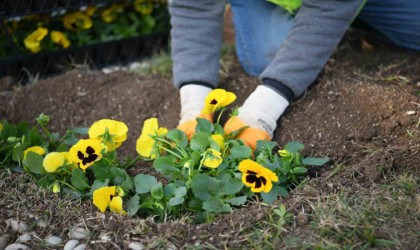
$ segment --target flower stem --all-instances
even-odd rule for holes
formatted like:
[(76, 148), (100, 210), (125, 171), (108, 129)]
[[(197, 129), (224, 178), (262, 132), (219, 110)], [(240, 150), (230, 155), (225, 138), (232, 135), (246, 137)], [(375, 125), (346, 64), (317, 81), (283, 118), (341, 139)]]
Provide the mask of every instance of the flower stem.
[(166, 148), (162, 146), (158, 146), (159, 148), (164, 150), (171, 154), (180, 159), (183, 159), (183, 157), (173, 151)]

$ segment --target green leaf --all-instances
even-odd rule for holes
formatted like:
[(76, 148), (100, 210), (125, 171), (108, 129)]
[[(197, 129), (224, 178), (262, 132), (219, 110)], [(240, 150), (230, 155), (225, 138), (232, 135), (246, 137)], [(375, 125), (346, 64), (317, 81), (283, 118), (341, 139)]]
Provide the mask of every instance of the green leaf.
[(188, 139), (184, 132), (181, 132), (183, 131), (176, 129), (172, 129), (174, 130), (170, 130), (166, 135), (166, 138), (174, 142), (181, 147), (185, 148), (188, 144)]
[(224, 129), (220, 124), (216, 123), (215, 125), (214, 123), (214, 128), (215, 134), (225, 135), (224, 134)]
[(227, 203), (229, 203), (234, 206), (240, 206), (244, 204), (247, 200), (247, 196), (238, 196), (240, 197), (236, 197), (226, 200)]
[(162, 184), (163, 183), (159, 182), (158, 183), (154, 185), (151, 189), (151, 194), (153, 198), (157, 200), (161, 200), (163, 197), (163, 189)]
[(285, 147), (286, 150), (291, 153), (299, 153), (304, 147), (304, 145), (298, 142), (293, 141), (288, 143), (287, 143)]
[(209, 140), (210, 136), (207, 134), (203, 132), (196, 132), (198, 133), (194, 134), (191, 140), (190, 145), (191, 149), (196, 150), (202, 152), (206, 151), (209, 145)]
[(269, 204), (271, 204), (278, 199), (279, 196), (284, 196), (288, 195), (288, 194), (287, 190), (282, 187), (278, 186), (273, 186), (273, 187), (269, 193), (267, 193), (261, 192), (260, 194), (264, 201), (265, 202)]
[(73, 186), (77, 189), (81, 191), (83, 191), (90, 187), (88, 184), (88, 180), (84, 173), (81, 169), (77, 168), (76, 168), (72, 170), (71, 182)]
[(214, 178), (209, 176), (206, 174), (198, 174), (192, 179), (191, 184), (192, 190), (195, 196), (199, 199), (203, 201), (207, 200), (211, 197), (220, 195), (220, 191), (222, 187), (222, 182)]
[(84, 135), (87, 135), (88, 133), (89, 128), (85, 127), (75, 127), (67, 130), (70, 132), (74, 132), (73, 133)]
[(168, 204), (171, 206), (176, 206), (183, 203), (185, 200), (183, 196), (174, 196), (176, 197), (171, 197), (173, 198), (169, 199)]
[(135, 186), (134, 185), (133, 179), (130, 177), (129, 177), (123, 181), (120, 186), (124, 191), (125, 192), (127, 193), (133, 190), (134, 190)]
[(299, 174), (303, 174), (307, 172), (307, 168), (301, 167), (296, 167), (292, 169), (291, 168), (290, 173)]
[(33, 173), (40, 174), (45, 174), (47, 173), (44, 168), (43, 165), (43, 160), (44, 158), (40, 155), (36, 153), (32, 152), (28, 152), (26, 156), (25, 162), (29, 171)]
[(232, 211), (232, 210), (229, 204), (224, 203), (224, 202), (221, 198), (217, 197), (212, 197), (207, 200), (203, 202), (203, 209), (209, 212), (220, 213), (228, 213)]
[(328, 157), (316, 158), (312, 157), (308, 157), (303, 159), (303, 164), (307, 165), (316, 166), (321, 166), (328, 162), (330, 159)]
[(196, 132), (203, 132), (209, 135), (211, 135), (214, 130), (214, 127), (212, 123), (206, 119), (202, 118), (198, 118), (196, 119), (197, 121)]
[(243, 184), (241, 180), (236, 178), (233, 178), (223, 183), (222, 192), (223, 194), (228, 195), (232, 195), (236, 194), (243, 188)]
[(137, 194), (133, 196), (126, 202), (126, 207), (128, 214), (132, 216), (135, 215), (140, 208), (139, 201), (140, 203), (140, 198), (138, 194)]
[(180, 177), (182, 173), (179, 168), (174, 167), (173, 161), (173, 157), (171, 156), (163, 156), (165, 157), (160, 157), (155, 160), (153, 164), (154, 169), (160, 173), (166, 178), (170, 180), (176, 179)]
[(93, 171), (94, 175), (97, 180), (105, 181), (105, 180), (110, 178), (110, 167), (107, 165), (99, 165), (98, 162), (89, 168), (89, 169)]
[(157, 184), (157, 180), (154, 176), (142, 174), (138, 174), (138, 175), (134, 177), (134, 179), (135, 189), (138, 194), (141, 194), (150, 192), (153, 186)]
[(257, 147), (256, 145), (255, 155), (258, 155), (260, 152), (265, 151), (270, 152), (277, 146), (278, 146), (277, 142), (272, 141), (260, 140), (258, 141), (257, 142)]
[(171, 206), (175, 206), (183, 203), (185, 199), (184, 200), (184, 196), (187, 194), (187, 190), (186, 187), (182, 187), (184, 186), (176, 188), (173, 192), (174, 196), (169, 201), (169, 205)]
[(240, 159), (250, 158), (252, 153), (252, 151), (250, 147), (246, 146), (235, 146), (230, 149), (230, 153), (229, 157), (231, 157), (239, 160)]

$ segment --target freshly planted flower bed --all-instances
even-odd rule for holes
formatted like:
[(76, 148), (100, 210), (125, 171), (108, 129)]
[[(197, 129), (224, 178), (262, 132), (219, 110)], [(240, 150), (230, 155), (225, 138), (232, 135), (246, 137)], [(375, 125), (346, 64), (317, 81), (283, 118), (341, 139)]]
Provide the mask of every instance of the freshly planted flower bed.
[(21, 78), (27, 75), (45, 75), (59, 71), (59, 69), (64, 67), (68, 68), (72, 65), (90, 63), (96, 66), (101, 66), (113, 63), (124, 63), (150, 54), (159, 49), (166, 49), (169, 32), (169, 21), (165, 1), (135, 0), (133, 1), (121, 1), (108, 5), (103, 2), (96, 5), (75, 5), (76, 9), (63, 10), (59, 8), (52, 12), (4, 18), (2, 15), (2, 25), (0, 31), (0, 76), (13, 76)]
[[(0, 123), (0, 157), (4, 159), (3, 166), (10, 166), (19, 171), (24, 171), (34, 176), (40, 186), (47, 188), (56, 193), (67, 192), (76, 197), (92, 199), (95, 206), (102, 212), (108, 210), (121, 214), (151, 216), (161, 221), (168, 215), (177, 217), (189, 211), (195, 213), (197, 221), (203, 222), (211, 219), (216, 215), (230, 212), (235, 208), (240, 207), (256, 196), (260, 197), (265, 203), (272, 203), (280, 197), (288, 195), (288, 190), (296, 185), (305, 177), (308, 165), (322, 166), (329, 158), (302, 157), (301, 152), (303, 145), (297, 142), (289, 142), (280, 150), (275, 150), (278, 146), (276, 142), (266, 141), (258, 141), (257, 146), (254, 150), (237, 137), (246, 127), (230, 132), (218, 122), (226, 106), (232, 103), (236, 98), (235, 94), (217, 88), (208, 95), (203, 111), (209, 119), (197, 118), (195, 131), (189, 136), (179, 129), (169, 130), (159, 126), (157, 118), (147, 119), (137, 140), (136, 149), (138, 156), (134, 158), (118, 159), (117, 150), (127, 138), (128, 127), (123, 122), (107, 119), (98, 120), (88, 128), (69, 129), (63, 137), (46, 129), (49, 120), (48, 116), (42, 115), (37, 119), (39, 127), (45, 132), (40, 133), (37, 128), (30, 128), (24, 123), (14, 125), (6, 122)], [(162, 175), (165, 180), (160, 180), (148, 174), (140, 173), (134, 176), (128, 174), (127, 169), (143, 161), (152, 161), (154, 169)], [(218, 119), (213, 124), (213, 115), (219, 111)], [(235, 116), (235, 109), (230, 116)]]

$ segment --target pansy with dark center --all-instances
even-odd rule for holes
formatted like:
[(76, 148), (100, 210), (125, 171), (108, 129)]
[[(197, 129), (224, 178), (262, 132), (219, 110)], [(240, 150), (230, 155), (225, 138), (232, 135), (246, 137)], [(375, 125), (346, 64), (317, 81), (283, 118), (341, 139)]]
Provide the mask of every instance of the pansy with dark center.
[(238, 169), (243, 173), (242, 178), (242, 182), (248, 187), (250, 187), (252, 192), (263, 192), (267, 193), (271, 191), (273, 185), (272, 182), (278, 182), (278, 177), (274, 172), (269, 169), (262, 166), (256, 162), (249, 159), (247, 159), (240, 162)]
[(102, 157), (102, 152), (106, 147), (100, 140), (94, 139), (85, 139), (80, 140), (74, 145), (70, 148), (69, 153), (69, 157), (72, 162), (79, 164), (81, 169), (85, 169), (95, 163), (93, 162), (99, 161)]
[(254, 187), (256, 188), (260, 188), (264, 185), (266, 185), (267, 181), (263, 176), (258, 177), (256, 172), (251, 171), (247, 171), (246, 180), (246, 181), (250, 183), (254, 183)]

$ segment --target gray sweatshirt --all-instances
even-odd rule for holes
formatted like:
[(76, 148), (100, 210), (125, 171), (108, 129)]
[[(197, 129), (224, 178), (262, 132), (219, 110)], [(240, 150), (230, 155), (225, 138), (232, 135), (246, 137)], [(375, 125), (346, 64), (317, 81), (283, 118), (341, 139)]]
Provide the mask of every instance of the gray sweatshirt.
[[(301, 95), (310, 84), (314, 81), (360, 8), (363, 0), (303, 0), (302, 5), (295, 18), (295, 22), (289, 34), (272, 61), (260, 75), (261, 80), (274, 80), (283, 84), (289, 88), (295, 96)], [(174, 83), (176, 87), (192, 82), (200, 82), (216, 87), (218, 79), (220, 52), (222, 41), (222, 33), (223, 15), (226, 3), (224, 0), (171, 0), (169, 6), (172, 27), (171, 34), (172, 57), (174, 62)]]

